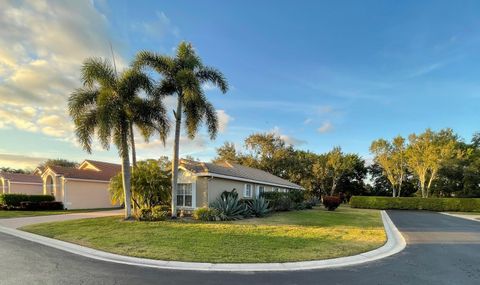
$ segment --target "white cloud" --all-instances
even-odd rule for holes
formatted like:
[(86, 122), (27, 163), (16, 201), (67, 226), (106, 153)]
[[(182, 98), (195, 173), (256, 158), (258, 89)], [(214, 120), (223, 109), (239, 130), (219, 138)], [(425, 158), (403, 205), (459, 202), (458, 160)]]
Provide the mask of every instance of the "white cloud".
[(229, 122), (234, 120), (234, 118), (229, 115), (224, 111), (226, 110), (217, 110), (217, 114), (219, 126), (219, 132), (221, 133), (225, 133), (227, 130)]
[[(107, 27), (108, 23), (104, 15), (95, 9), (93, 1), (75, 1), (63, 2), (43, 0), (21, 2), (11, 1), (3, 2), (0, 11), (0, 76), (0, 99), (2, 103), (0, 107), (0, 128), (14, 128), (31, 132), (40, 132), (49, 136), (67, 138), (73, 135), (71, 122), (66, 113), (66, 105), (68, 96), (75, 88), (80, 86), (80, 66), (85, 58), (94, 56), (111, 57)], [(125, 66), (123, 58), (117, 54), (116, 58), (118, 65)]]
[(42, 157), (30, 156), (15, 154), (0, 154), (0, 167), (7, 167), (24, 169), (25, 168), (33, 168), (37, 166), (39, 164), (47, 159), (47, 158)]
[(298, 146), (303, 145), (307, 143), (307, 141), (296, 138), (292, 136), (286, 135), (281, 133), (280, 128), (277, 126), (276, 126), (270, 131), (269, 132), (274, 134), (278, 136), (287, 144), (294, 146)]
[(304, 119), (306, 120), (302, 123), (306, 125), (311, 123), (313, 120), (310, 118), (306, 118), (308, 119)]
[(321, 126), (316, 130), (321, 133), (325, 133), (329, 132), (333, 130), (333, 126), (330, 121), (327, 121), (323, 122)]
[(172, 24), (171, 20), (167, 17), (165, 13), (158, 10), (155, 14), (156, 16), (154, 20), (149, 22), (146, 21), (138, 23), (134, 23), (131, 27), (133, 31), (142, 32), (149, 40), (154, 39), (162, 39), (168, 36), (173, 36), (176, 38), (180, 37), (180, 29), (176, 26)]
[[(167, 140), (165, 146), (160, 139), (156, 139), (152, 140), (147, 143), (142, 140), (139, 136), (137, 136), (138, 140), (137, 141), (136, 146), (138, 153), (140, 159), (148, 158), (157, 157), (165, 155), (171, 157), (172, 155), (174, 139), (171, 135)], [(192, 140), (185, 136), (180, 136), (180, 156), (182, 157), (187, 155), (191, 155), (197, 157), (202, 157), (207, 152), (215, 149), (208, 143), (209, 139), (204, 135), (199, 134)]]

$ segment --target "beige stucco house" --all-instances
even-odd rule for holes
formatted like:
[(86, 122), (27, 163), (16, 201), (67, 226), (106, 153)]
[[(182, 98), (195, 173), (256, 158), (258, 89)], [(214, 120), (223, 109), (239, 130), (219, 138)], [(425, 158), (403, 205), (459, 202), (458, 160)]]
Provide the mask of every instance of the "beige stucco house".
[(109, 183), (111, 178), (121, 171), (121, 165), (104, 162), (89, 160), (84, 160), (77, 168), (54, 166), (49, 166), (43, 169), (38, 169), (34, 172), (41, 174), (41, 179), (43, 182), (43, 193), (53, 195), (56, 201), (62, 201), (66, 209), (89, 209), (118, 207), (118, 205), (112, 205), (108, 189)]
[(297, 189), (304, 190), (301, 186), (261, 170), (227, 162), (219, 163), (211, 163), (199, 162), (188, 160), (180, 160), (178, 185), (179, 184), (177, 196), (175, 200), (179, 209), (192, 209), (207, 206), (217, 198), (224, 191), (230, 191), (234, 189), (238, 192), (240, 198), (249, 199), (257, 197), (263, 192), (273, 191), (286, 192), (292, 189)]
[(10, 173), (0, 172), (0, 194), (17, 194), (40, 195), (43, 193), (43, 182), (39, 175), (28, 174)]

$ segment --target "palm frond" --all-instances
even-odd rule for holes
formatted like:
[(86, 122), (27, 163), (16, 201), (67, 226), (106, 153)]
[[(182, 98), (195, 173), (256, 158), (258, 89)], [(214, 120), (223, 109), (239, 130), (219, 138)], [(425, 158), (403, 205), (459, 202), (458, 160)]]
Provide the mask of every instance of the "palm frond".
[(168, 56), (160, 55), (156, 53), (148, 51), (141, 51), (137, 53), (137, 54), (132, 64), (133, 68), (138, 69), (145, 67), (149, 67), (161, 74), (164, 75), (173, 73), (173, 69), (175, 65), (174, 59)]
[(222, 93), (226, 93), (228, 90), (228, 83), (225, 78), (223, 74), (218, 70), (214, 68), (210, 67), (204, 67), (197, 72), (197, 77), (202, 83), (206, 83), (208, 82), (212, 83), (219, 88), (222, 92)]
[(116, 81), (116, 74), (114, 69), (108, 60), (96, 57), (92, 58), (89, 58), (84, 61), (81, 72), (84, 86), (91, 88), (93, 88), (95, 84), (98, 84), (105, 88), (115, 89)]
[(92, 138), (95, 132), (95, 127), (97, 124), (97, 114), (96, 110), (89, 110), (89, 111), (78, 115), (74, 120), (75, 126), (75, 131), (78, 141), (84, 150), (91, 154)]

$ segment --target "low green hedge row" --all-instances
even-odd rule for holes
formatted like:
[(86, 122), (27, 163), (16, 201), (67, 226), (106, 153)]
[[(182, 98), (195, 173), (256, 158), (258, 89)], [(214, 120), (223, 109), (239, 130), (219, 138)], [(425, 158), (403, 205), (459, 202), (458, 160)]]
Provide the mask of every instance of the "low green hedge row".
[(443, 211), (453, 211), (476, 212), (480, 212), (480, 198), (431, 198), (409, 197), (384, 197), (362, 196), (355, 196), (350, 199), (350, 204), (352, 208), (380, 209), (384, 210), (391, 209), (416, 210)]
[(21, 206), (21, 202), (32, 202), (36, 203), (43, 202), (50, 202), (55, 200), (54, 196), (50, 195), (36, 195), (14, 194), (0, 194), (0, 205), (1, 205), (5, 207), (19, 207)]

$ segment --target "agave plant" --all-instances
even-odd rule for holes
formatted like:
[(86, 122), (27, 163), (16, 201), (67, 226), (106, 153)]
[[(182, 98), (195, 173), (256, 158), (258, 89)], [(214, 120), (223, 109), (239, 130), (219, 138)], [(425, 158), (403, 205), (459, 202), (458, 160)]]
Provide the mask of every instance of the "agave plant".
[(269, 202), (267, 201), (262, 197), (251, 200), (248, 204), (248, 206), (250, 213), (254, 216), (259, 217), (263, 217), (267, 215), (270, 211), (269, 206)]
[(218, 197), (215, 201), (211, 203), (210, 207), (216, 209), (218, 212), (218, 216), (222, 221), (235, 220), (243, 219), (244, 215), (247, 210), (247, 207), (239, 201), (238, 197), (238, 193), (234, 190), (230, 192), (226, 191), (222, 193), (220, 197)]

